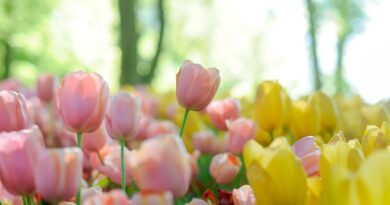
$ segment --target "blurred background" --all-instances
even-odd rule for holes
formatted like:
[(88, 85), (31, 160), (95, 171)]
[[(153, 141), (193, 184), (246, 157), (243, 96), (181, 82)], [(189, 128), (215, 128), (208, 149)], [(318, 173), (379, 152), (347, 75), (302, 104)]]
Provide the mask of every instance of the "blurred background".
[(222, 81), (220, 92), (230, 91), (237, 96), (252, 94), (254, 86), (260, 81), (266, 79), (275, 79), (285, 86), (293, 97), (306, 94), (312, 90), (321, 89), (329, 94), (358, 92), (367, 102), (375, 102), (388, 97), (390, 70), (390, 27), (385, 24), (390, 18), (390, 1), (386, 0), (200, 0), (194, 1), (166, 0), (0, 0), (0, 74), (2, 78), (14, 77), (28, 85), (33, 85), (39, 73), (52, 72), (61, 76), (72, 70), (82, 70), (99, 72), (108, 81), (112, 89), (117, 89), (124, 84), (149, 84), (162, 91), (174, 89), (176, 73), (186, 58), (208, 67), (220, 68)]

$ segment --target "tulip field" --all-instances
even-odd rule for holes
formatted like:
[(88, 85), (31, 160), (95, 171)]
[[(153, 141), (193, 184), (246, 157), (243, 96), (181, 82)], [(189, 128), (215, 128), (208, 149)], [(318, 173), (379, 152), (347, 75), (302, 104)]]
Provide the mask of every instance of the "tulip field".
[(60, 78), (48, 73), (40, 75), (34, 87), (25, 87), (23, 83), (11, 78), (0, 82), (0, 205), (7, 205), (184, 205), (390, 205), (390, 102), (385, 100), (375, 104), (367, 104), (357, 95), (328, 95), (319, 90), (293, 99), (281, 82), (270, 80), (260, 82), (253, 91), (254, 98), (235, 98), (228, 94), (217, 93), (223, 77), (217, 68), (205, 68), (199, 64), (185, 60), (176, 75), (176, 89), (171, 92), (160, 93), (148, 86), (124, 86), (118, 91), (112, 90), (100, 74), (81, 71), (71, 72)]

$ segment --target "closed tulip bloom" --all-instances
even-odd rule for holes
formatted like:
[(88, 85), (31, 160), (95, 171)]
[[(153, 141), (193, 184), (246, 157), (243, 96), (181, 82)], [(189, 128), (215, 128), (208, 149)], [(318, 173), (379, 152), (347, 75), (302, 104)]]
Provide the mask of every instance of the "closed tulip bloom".
[(82, 71), (78, 71), (69, 74), (64, 77), (62, 81), (61, 87), (58, 88), (57, 93), (57, 107), (64, 123), (69, 129), (75, 132), (92, 132), (98, 128), (103, 120), (109, 95), (109, 92), (107, 84), (99, 74), (93, 73), (86, 73)]
[(41, 152), (39, 159), (35, 166), (35, 182), (37, 187), (37, 191), (46, 201), (53, 202), (58, 202), (71, 199), (72, 197), (76, 196), (77, 191), (80, 186), (80, 183), (82, 175), (82, 158), (83, 158), (81, 150), (77, 148), (59, 148), (55, 149), (48, 149)]
[(131, 205), (174, 205), (174, 200), (173, 195), (169, 192), (148, 193), (143, 193), (141, 192), (133, 195)]
[(111, 98), (106, 115), (106, 122), (107, 130), (110, 136), (114, 139), (120, 139), (127, 140), (136, 135), (138, 131), (140, 125), (141, 113), (141, 103), (139, 97), (134, 97), (124, 92), (121, 92), (115, 96)]
[(209, 130), (205, 130), (194, 133), (192, 136), (192, 143), (195, 149), (196, 149), (203, 153), (208, 154), (215, 154), (225, 152), (227, 149), (227, 144), (225, 139), (220, 137), (216, 136), (213, 131)]
[(187, 109), (197, 111), (203, 110), (209, 104), (216, 93), (220, 83), (220, 78), (218, 69), (214, 68), (205, 69), (199, 64), (192, 63), (191, 61), (185, 61), (176, 76), (176, 96), (178, 101), (181, 106)]
[(211, 102), (209, 106), (207, 108), (207, 113), (215, 127), (221, 130), (227, 130), (226, 120), (227, 121), (228, 121), (236, 119), (240, 116), (240, 106), (239, 101), (232, 99), (229, 98), (224, 100)]
[(304, 100), (299, 100), (295, 102), (293, 102), (291, 114), (290, 128), (293, 134), (296, 139), (299, 139), (306, 136), (311, 136), (319, 134), (320, 130), (320, 114), (317, 106), (314, 105)]
[(35, 126), (30, 129), (27, 129), (15, 132), (4, 132), (0, 134), (0, 178), (7, 191), (15, 195), (30, 195), (36, 192), (36, 185), (34, 181), (34, 168), (37, 162), (39, 153), (44, 149), (44, 144), (42, 135), (37, 126)]
[(56, 80), (55, 79), (54, 75), (50, 74), (43, 74), (38, 77), (37, 84), (37, 91), (40, 99), (45, 102), (49, 102), (52, 100), (55, 93)]
[(320, 91), (316, 91), (309, 97), (309, 101), (314, 105), (318, 107), (320, 118), (320, 128), (322, 132), (331, 132), (336, 128), (337, 122), (338, 113), (335, 105), (331, 98), (329, 97), (324, 93)]
[(215, 179), (217, 183), (222, 184), (226, 184), (230, 182), (236, 177), (240, 170), (242, 164), (240, 159), (236, 156), (230, 153), (222, 153), (214, 156), (211, 161), (209, 169), (211, 176)]
[(234, 203), (234, 205), (256, 205), (256, 199), (253, 193), (253, 192), (252, 188), (248, 185), (244, 185), (237, 189), (233, 189), (232, 195)]
[(145, 115), (143, 115), (140, 120), (139, 129), (135, 137), (137, 138), (135, 139), (143, 140), (147, 138), (147, 133), (149, 125), (154, 122), (155, 119), (152, 117)]
[(191, 202), (184, 204), (187, 205), (209, 205), (207, 202), (201, 199), (197, 198), (193, 198), (191, 201)]
[(7, 132), (11, 131), (15, 131), (27, 128), (29, 120), (28, 119), (28, 112), (27, 108), (26, 101), (23, 95), (19, 93), (11, 91), (0, 91), (0, 132), (6, 131)]
[[(103, 160), (104, 164), (101, 164), (100, 160), (97, 154), (95, 153), (91, 153), (91, 166), (109, 178), (114, 182), (118, 184), (121, 184), (121, 159), (120, 146), (113, 145), (108, 148), (107, 153), (103, 156)], [(125, 147), (124, 149), (125, 153), (125, 157), (126, 177), (126, 183), (127, 185), (131, 184), (132, 179), (131, 170), (130, 157), (131, 159), (131, 152)]]
[(176, 197), (181, 197), (186, 193), (189, 187), (191, 176), (191, 168), (190, 157), (186, 150), (182, 141), (179, 137), (170, 135), (148, 139), (144, 141), (139, 149), (133, 152), (130, 160), (133, 172), (132, 171), (134, 179), (141, 191), (150, 192), (159, 192), (170, 191)]
[(239, 118), (229, 123), (228, 124), (228, 130), (229, 128), (228, 135), (228, 150), (233, 153), (237, 154), (241, 153), (244, 146), (250, 139), (254, 139), (256, 135), (256, 126), (254, 122), (252, 120), (244, 118)]
[(147, 138), (157, 137), (158, 136), (170, 134), (177, 134), (178, 132), (178, 130), (176, 126), (172, 121), (162, 120), (160, 121), (155, 121), (151, 123), (148, 127), (147, 132)]
[(85, 133), (82, 138), (82, 148), (87, 151), (92, 152), (97, 152), (103, 148), (107, 141), (108, 137), (107, 130), (106, 132), (106, 127), (104, 122), (102, 122), (101, 126), (97, 129), (94, 131), (89, 133)]
[(315, 137), (311, 136), (306, 137), (302, 138), (293, 145), (292, 148), (294, 152), (301, 161), (307, 175), (310, 176), (318, 176), (319, 174), (319, 164), (321, 152), (315, 141), (316, 141)]
[(125, 193), (124, 193), (120, 190), (112, 190), (112, 191), (105, 193), (102, 195), (96, 195), (87, 199), (83, 204), (84, 205), (132, 205), (134, 204), (130, 203)]
[(382, 130), (376, 126), (372, 125), (371, 126), (367, 126), (361, 141), (362, 145), (362, 149), (366, 157), (367, 156), (368, 156), (374, 152), (382, 149), (386, 149), (390, 143), (389, 139), (388, 138)]

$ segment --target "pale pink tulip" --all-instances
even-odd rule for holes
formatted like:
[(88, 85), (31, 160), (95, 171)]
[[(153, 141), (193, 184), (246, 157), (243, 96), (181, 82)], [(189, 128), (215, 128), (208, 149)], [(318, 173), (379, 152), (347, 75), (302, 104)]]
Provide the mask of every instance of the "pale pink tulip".
[(132, 203), (130, 203), (125, 193), (124, 193), (120, 190), (112, 190), (112, 191), (104, 193), (103, 195), (96, 195), (87, 199), (83, 204), (84, 205), (132, 205)]
[(143, 140), (147, 138), (147, 132), (150, 124), (154, 122), (155, 120), (154, 118), (146, 115), (143, 115), (140, 120), (139, 130), (138, 131), (135, 137), (137, 138), (135, 139)]
[(11, 131), (15, 131), (27, 128), (29, 120), (28, 119), (28, 112), (25, 98), (22, 94), (12, 91), (0, 91), (0, 132), (6, 131), (7, 132)]
[(302, 138), (293, 145), (292, 144), (292, 148), (296, 155), (301, 161), (307, 175), (310, 176), (319, 176), (319, 164), (321, 152), (319, 147), (317, 146), (315, 137), (311, 136), (306, 137)]
[(87, 188), (82, 188), (81, 190), (81, 194), (82, 198), (81, 196), (82, 203), (83, 203), (88, 200), (88, 199), (92, 197), (99, 196), (103, 195), (102, 188), (98, 186), (95, 186)]
[(0, 91), (4, 91), (5, 90), (10, 91), (21, 92), (25, 89), (23, 85), (17, 80), (13, 78), (9, 78), (2, 81), (0, 81)]
[(58, 148), (56, 149), (48, 149), (44, 151), (40, 154), (38, 162), (35, 167), (35, 181), (37, 188), (37, 192), (47, 201), (54, 202), (58, 202), (68, 200), (76, 195), (77, 191), (79, 188), (82, 175), (82, 160), (83, 156), (81, 150), (77, 148)]
[(217, 183), (222, 184), (226, 184), (230, 182), (236, 177), (240, 170), (242, 164), (240, 159), (236, 156), (230, 153), (222, 153), (215, 155), (212, 159), (209, 169), (211, 176), (215, 179)]
[(174, 200), (173, 195), (169, 192), (165, 192), (149, 193), (145, 193), (139, 192), (141, 193), (136, 193), (132, 198), (132, 204), (130, 205), (174, 205)]
[(40, 99), (45, 102), (49, 102), (52, 100), (55, 93), (56, 80), (55, 79), (54, 75), (50, 74), (43, 74), (39, 76), (37, 82), (37, 92), (39, 96)]
[(36, 185), (34, 181), (34, 168), (38, 160), (38, 156), (44, 149), (44, 144), (42, 135), (37, 126), (31, 127), (33, 128), (14, 132), (4, 132), (0, 134), (0, 178), (4, 186), (11, 194), (18, 195), (32, 195), (36, 190)]
[(237, 189), (233, 189), (232, 195), (234, 203), (234, 205), (256, 205), (256, 201), (252, 188), (248, 185), (244, 185)]
[(172, 134), (178, 134), (178, 130), (176, 125), (171, 121), (163, 120), (159, 120), (161, 121), (155, 121), (149, 124), (148, 128), (147, 129), (147, 135), (146, 133), (147, 138), (151, 138), (156, 137), (163, 135)]
[(219, 129), (224, 131), (228, 129), (227, 128), (226, 121), (230, 121), (236, 119), (240, 116), (240, 102), (234, 99), (229, 98), (223, 100), (211, 102), (208, 106), (207, 109), (207, 113), (211, 120), (214, 126)]
[(191, 202), (184, 204), (187, 205), (209, 205), (207, 202), (201, 199), (197, 198), (193, 198), (191, 201)]
[(211, 101), (216, 93), (220, 83), (220, 78), (218, 69), (214, 68), (205, 69), (201, 65), (193, 63), (190, 61), (185, 61), (176, 76), (176, 96), (178, 101), (181, 106), (187, 109), (197, 111), (203, 110)]
[(71, 132), (68, 130), (66, 128), (61, 121), (57, 121), (55, 125), (55, 135), (53, 136), (57, 137), (55, 139), (60, 147), (72, 147), (76, 146), (77, 143), (76, 134)]
[(170, 191), (176, 197), (183, 196), (187, 191), (189, 187), (191, 176), (191, 170), (190, 157), (186, 150), (182, 141), (178, 136), (168, 135), (145, 140), (141, 145), (140, 149), (133, 152), (130, 160), (133, 172), (134, 179), (141, 191), (150, 192), (159, 192)]
[(108, 133), (110, 137), (117, 140), (119, 139), (128, 140), (136, 135), (138, 131), (140, 124), (141, 114), (141, 103), (139, 97), (134, 97), (124, 92), (121, 92), (115, 96), (111, 98), (106, 115), (106, 125)]
[[(104, 164), (104, 165), (101, 163), (99, 158), (97, 154), (95, 153), (91, 153), (90, 158), (91, 166), (96, 169), (101, 173), (105, 175), (111, 179), (114, 183), (121, 184), (121, 157), (120, 146), (114, 145), (107, 148), (109, 149), (104, 151), (107, 152), (102, 156)], [(133, 176), (132, 178), (131, 171), (131, 165), (130, 160), (131, 156), (131, 152), (125, 147), (125, 156), (126, 178), (126, 184), (130, 186)]]
[(227, 144), (225, 139), (220, 137), (216, 136), (213, 131), (209, 130), (204, 130), (192, 134), (192, 141), (194, 148), (206, 154), (215, 154), (219, 153), (224, 152), (227, 150)]
[(106, 130), (106, 127), (104, 121), (103, 121), (99, 128), (92, 132), (88, 133), (84, 133), (82, 139), (82, 148), (87, 151), (90, 152), (97, 152), (103, 148), (106, 143), (108, 138), (108, 134)]
[(238, 154), (242, 152), (244, 146), (250, 139), (254, 139), (256, 135), (256, 126), (254, 122), (252, 120), (244, 118), (239, 118), (231, 122), (228, 122), (228, 139), (227, 137), (228, 150), (233, 153)]
[(57, 107), (65, 125), (74, 132), (92, 132), (98, 128), (103, 120), (109, 95), (109, 92), (107, 84), (99, 74), (93, 73), (89, 74), (82, 71), (78, 71), (69, 74), (64, 77), (62, 81), (61, 87), (58, 88), (57, 93)]
[(145, 86), (141, 86), (136, 88), (136, 92), (134, 93), (135, 95), (140, 97), (142, 106), (142, 112), (146, 115), (150, 116), (154, 116), (157, 114), (158, 110), (158, 105), (159, 103), (157, 98), (153, 95), (151, 95)]

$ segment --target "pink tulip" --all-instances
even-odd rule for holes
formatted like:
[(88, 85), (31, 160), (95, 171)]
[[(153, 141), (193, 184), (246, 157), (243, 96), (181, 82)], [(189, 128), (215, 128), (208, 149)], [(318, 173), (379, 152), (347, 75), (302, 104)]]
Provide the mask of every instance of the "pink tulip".
[(236, 156), (230, 153), (222, 153), (214, 156), (212, 159), (209, 169), (211, 176), (215, 179), (217, 183), (222, 184), (226, 184), (230, 182), (236, 177), (240, 170), (242, 164), (240, 159)]
[(319, 176), (319, 164), (321, 152), (315, 141), (316, 141), (315, 137), (311, 136), (306, 137), (302, 138), (294, 144), (293, 143), (292, 148), (296, 155), (301, 161), (307, 175), (310, 176)]
[(239, 101), (232, 99), (229, 98), (224, 100), (211, 102), (207, 108), (207, 113), (211, 120), (214, 126), (219, 129), (224, 131), (227, 130), (226, 120), (227, 121), (228, 121), (236, 119), (240, 116), (240, 106)]
[(232, 195), (234, 203), (234, 205), (256, 205), (256, 201), (252, 188), (248, 185), (244, 185), (237, 189), (233, 189)]
[(226, 141), (222, 138), (215, 135), (213, 131), (207, 130), (203, 130), (205, 131), (200, 131), (193, 134), (192, 137), (192, 143), (195, 149), (196, 149), (206, 154), (215, 154), (219, 153), (224, 152), (227, 150), (227, 146)]
[(4, 132), (0, 134), (0, 178), (4, 186), (11, 194), (18, 195), (29, 195), (34, 193), (36, 189), (36, 185), (34, 182), (34, 168), (37, 162), (39, 153), (44, 149), (44, 144), (42, 135), (37, 126), (35, 126), (30, 129), (27, 129), (15, 132)]
[(105, 193), (102, 195), (97, 195), (89, 198), (82, 204), (85, 205), (132, 205), (127, 197), (125, 193), (124, 193), (120, 190), (112, 190), (112, 191)]
[[(91, 153), (91, 157), (90, 162), (91, 162), (91, 166), (96, 169), (101, 173), (105, 175), (111, 179), (114, 183), (121, 184), (121, 159), (120, 146), (114, 145), (109, 147), (106, 151), (107, 152), (103, 157), (104, 166), (101, 162), (96, 153)], [(125, 147), (126, 181), (126, 185), (130, 185), (132, 180), (131, 169), (130, 159), (131, 157), (131, 152)]]
[(187, 205), (209, 205), (207, 202), (201, 199), (195, 198), (194, 197), (191, 201), (191, 202), (184, 204)]
[(134, 179), (141, 191), (150, 192), (159, 192), (170, 191), (176, 197), (183, 196), (187, 191), (189, 187), (191, 176), (191, 170), (190, 157), (186, 150), (182, 141), (179, 137), (175, 136), (167, 135), (145, 140), (141, 145), (140, 149), (133, 152), (130, 160), (133, 172)]
[(106, 105), (108, 100), (109, 92), (107, 84), (100, 75), (95, 73), (89, 74), (82, 71), (74, 72), (67, 75), (63, 78), (61, 87), (57, 91), (57, 106), (65, 125), (74, 132), (91, 132), (95, 130), (99, 127), (103, 120), (106, 109)]
[(143, 115), (140, 120), (139, 130), (138, 131), (135, 137), (137, 138), (135, 139), (143, 140), (147, 138), (147, 133), (149, 125), (154, 122), (155, 119), (152, 117), (145, 115)]
[(142, 193), (136, 193), (132, 198), (132, 204), (130, 205), (174, 205), (174, 199), (171, 193), (170, 192), (150, 193), (144, 193), (140, 192)]
[(98, 186), (95, 186), (87, 188), (82, 188), (81, 190), (81, 194), (82, 198), (81, 196), (82, 203), (83, 203), (88, 200), (88, 199), (92, 197), (99, 196), (103, 195), (102, 188)]
[(252, 120), (244, 118), (240, 118), (228, 123), (228, 150), (233, 153), (237, 154), (241, 153), (245, 144), (251, 139), (255, 138), (256, 134), (256, 126), (254, 122)]
[(171, 121), (163, 120), (159, 120), (161, 121), (155, 121), (149, 124), (147, 131), (147, 138), (151, 138), (163, 135), (172, 134), (177, 134), (178, 132), (178, 130), (175, 124)]
[(49, 102), (52, 100), (55, 93), (55, 89), (56, 83), (55, 77), (51, 74), (43, 74), (38, 77), (37, 84), (37, 91), (40, 99), (45, 102)]
[(44, 151), (40, 154), (38, 162), (35, 167), (35, 181), (37, 188), (37, 192), (47, 201), (54, 202), (58, 202), (62, 201), (67, 200), (75, 196), (80, 185), (82, 174), (82, 160), (83, 156), (81, 150), (77, 148), (58, 148), (56, 149), (48, 149)]
[(97, 152), (103, 148), (107, 141), (108, 137), (107, 130), (106, 132), (106, 127), (104, 122), (102, 122), (102, 123), (98, 129), (92, 132), (88, 133), (84, 133), (82, 139), (82, 148), (87, 151), (90, 152)]
[(11, 131), (15, 131), (27, 128), (29, 120), (28, 119), (28, 112), (26, 104), (26, 100), (22, 94), (11, 91), (0, 91), (0, 132), (7, 131), (7, 132)]
[(191, 61), (185, 61), (176, 76), (176, 96), (178, 101), (181, 106), (187, 109), (197, 111), (203, 110), (209, 104), (216, 93), (220, 83), (220, 78), (218, 69), (214, 68), (205, 69), (201, 65), (192, 63)]
[(124, 92), (121, 92), (115, 96), (111, 98), (106, 115), (106, 126), (110, 137), (114, 139), (122, 139), (127, 140), (133, 137), (137, 134), (140, 125), (141, 113), (141, 103), (139, 97), (134, 97)]
[(17, 80), (13, 78), (9, 78), (2, 81), (0, 81), (0, 91), (4, 91), (5, 90), (19, 92), (23, 91), (25, 89), (21, 83)]
[(55, 125), (55, 131), (54, 129), (55, 135), (53, 136), (57, 137), (54, 139), (57, 141), (57, 145), (61, 147), (72, 147), (76, 146), (77, 143), (76, 134), (71, 132), (65, 128), (65, 127), (61, 121), (57, 121)]
[(156, 96), (150, 94), (147, 88), (148, 87), (142, 86), (136, 88), (136, 92), (134, 93), (135, 95), (140, 97), (142, 106), (142, 112), (146, 115), (150, 116), (154, 116), (157, 114), (158, 110), (158, 100), (156, 97)]

